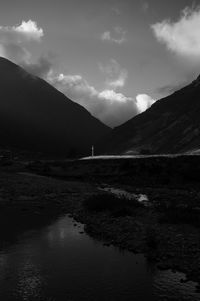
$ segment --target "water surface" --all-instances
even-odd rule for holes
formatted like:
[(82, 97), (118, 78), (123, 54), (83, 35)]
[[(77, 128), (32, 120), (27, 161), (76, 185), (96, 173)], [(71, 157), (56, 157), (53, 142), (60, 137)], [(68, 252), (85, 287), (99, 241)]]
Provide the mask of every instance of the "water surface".
[(36, 301), (42, 300), (97, 301), (107, 300), (110, 301), (146, 301), (179, 300), (200, 300), (200, 296), (195, 291), (195, 285), (190, 282), (186, 284), (180, 283), (180, 279), (185, 277), (179, 273), (173, 273), (169, 271), (159, 271), (153, 266), (148, 263), (142, 255), (137, 255), (127, 252), (121, 252), (115, 247), (106, 247), (101, 243), (94, 240), (84, 233), (83, 225), (77, 223), (68, 216), (61, 217), (57, 219), (50, 218), (47, 220), (39, 215), (31, 217), (24, 213), (16, 212), (10, 215), (8, 213), (0, 218), (0, 236), (1, 240), (0, 249), (0, 300), (7, 301), (19, 300)]

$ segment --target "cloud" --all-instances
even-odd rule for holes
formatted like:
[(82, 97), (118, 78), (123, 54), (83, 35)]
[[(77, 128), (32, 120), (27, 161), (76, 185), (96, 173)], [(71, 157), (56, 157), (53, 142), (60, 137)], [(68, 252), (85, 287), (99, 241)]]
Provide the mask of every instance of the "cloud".
[(199, 74), (199, 69), (196, 73), (192, 67), (191, 73), (187, 68), (187, 72), (184, 75), (183, 79), (177, 82), (174, 82), (170, 84), (165, 85), (160, 87), (155, 90), (155, 93), (161, 94), (162, 96), (166, 96), (171, 94), (187, 86), (193, 82), (194, 82), (197, 77)]
[(112, 43), (119, 44), (119, 45), (125, 42), (126, 40), (126, 31), (121, 28), (122, 27), (116, 26), (112, 32), (110, 31), (105, 31), (101, 36), (101, 40), (103, 41), (107, 41)]
[(27, 43), (31, 41), (35, 41), (39, 42), (43, 36), (44, 34), (42, 29), (38, 27), (36, 22), (30, 20), (28, 21), (22, 21), (21, 25), (17, 26), (0, 26), (0, 55), (15, 62), (15, 63), (22, 64), (30, 64), (31, 57), (31, 53), (25, 47)]
[(158, 41), (166, 45), (169, 50), (179, 55), (184, 56), (200, 58), (200, 35), (199, 31), (200, 25), (200, 7), (196, 8), (197, 9), (191, 8), (191, 9), (187, 7), (183, 10), (180, 18), (177, 22), (173, 22), (169, 20), (165, 20), (159, 23), (152, 25), (151, 27)]
[(14, 29), (17, 33), (22, 34), (22, 35), (27, 37), (27, 39), (32, 40), (30, 39), (36, 40), (40, 40), (43, 36), (44, 34), (43, 29), (38, 27), (36, 22), (35, 22), (31, 20), (27, 21), (22, 21), (22, 23), (21, 25), (17, 27), (13, 27), (13, 31)]
[(128, 77), (128, 73), (126, 69), (122, 68), (121, 67), (119, 63), (116, 60), (112, 59), (111, 59), (109, 63), (105, 65), (99, 64), (99, 68), (101, 72), (105, 74), (106, 78), (106, 83), (107, 87), (109, 87), (115, 90), (115, 89), (124, 87), (127, 79)]
[(52, 70), (52, 68), (53, 64), (51, 59), (47, 57), (40, 57), (35, 63), (23, 62), (22, 62), (21, 66), (28, 72), (36, 76), (46, 79), (48, 76), (48, 75)]
[(108, 80), (108, 84), (109, 86), (115, 88), (113, 89), (120, 88), (121, 88), (125, 86), (125, 83), (128, 75), (127, 72), (122, 70), (118, 78), (112, 81), (113, 80), (109, 81)]
[(183, 81), (185, 82), (174, 84), (168, 85), (160, 87), (155, 91), (158, 93), (164, 95), (169, 95), (181, 89), (187, 85), (188, 85), (188, 82), (187, 81)]
[(20, 63), (18, 64), (24, 63), (28, 63), (31, 57), (31, 55), (27, 49), (21, 45), (13, 43), (6, 43), (8, 42), (3, 43), (2, 44), (0, 40), (0, 56), (3, 57), (4, 57), (16, 63)]
[(10, 43), (3, 43), (5, 44), (0, 44), (0, 56), (8, 59), (18, 64), (28, 72), (36, 76), (46, 79), (47, 76), (49, 72), (51, 72), (53, 64), (52, 59), (48, 57), (43, 57), (45, 56), (39, 57), (33, 64), (31, 61), (31, 53), (25, 48), (21, 45)]
[(4, 57), (22, 66), (26, 70), (32, 74), (41, 77), (46, 77), (49, 72), (50, 72), (52, 65), (50, 58), (46, 57), (41, 57), (34, 63), (31, 62), (32, 57), (31, 53), (25, 48), (28, 42), (32, 41), (36, 42), (40, 42), (44, 34), (43, 29), (38, 27), (37, 23), (31, 20), (28, 21), (22, 21), (21, 25), (15, 26), (0, 26), (0, 56)]
[(142, 1), (142, 9), (145, 13), (146, 12), (148, 11), (150, 6), (148, 2), (144, 1)]
[[(72, 75), (56, 74), (49, 74), (48, 81), (68, 97), (74, 101), (78, 103), (84, 107), (96, 117), (108, 125), (112, 127), (116, 126), (124, 122), (133, 117), (142, 111), (141, 101), (137, 102), (135, 98), (128, 97), (111, 89), (107, 89), (99, 91), (94, 87), (89, 84), (81, 75)], [(143, 108), (145, 109), (152, 103), (151, 98), (146, 96), (146, 105), (144, 104), (145, 100), (144, 98), (143, 102)]]
[(145, 111), (155, 103), (155, 100), (150, 97), (149, 95), (144, 94), (140, 94), (136, 96), (136, 100), (139, 113), (141, 113)]
[(0, 38), (1, 42), (12, 42), (21, 43), (25, 41), (29, 41), (33, 40), (36, 41), (40, 41), (44, 34), (43, 29), (38, 27), (36, 22), (35, 22), (31, 20), (27, 21), (22, 21), (21, 25), (15, 26), (0, 26)]
[(99, 98), (110, 101), (110, 103), (114, 102), (125, 103), (128, 101), (132, 101), (132, 98), (128, 97), (127, 97), (121, 93), (116, 93), (115, 91), (111, 90), (104, 90), (98, 94)]
[(114, 7), (113, 6), (112, 11), (116, 16), (120, 16), (121, 14), (121, 12), (119, 8), (118, 7)]

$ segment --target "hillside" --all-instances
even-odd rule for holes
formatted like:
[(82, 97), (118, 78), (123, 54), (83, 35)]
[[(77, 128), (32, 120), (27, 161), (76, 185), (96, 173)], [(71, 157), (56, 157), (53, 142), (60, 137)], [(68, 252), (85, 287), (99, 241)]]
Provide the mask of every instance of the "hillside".
[(91, 145), (96, 143), (96, 141), (109, 132), (109, 128), (91, 115), (88, 111), (78, 104), (72, 101), (60, 92), (43, 80), (28, 73), (20, 67), (4, 58), (0, 58), (0, 146), (14, 147), (47, 153), (63, 155), (81, 154), (86, 154), (90, 153)]
[(105, 149), (104, 149), (106, 153), (118, 154), (125, 153), (129, 154), (142, 153), (178, 153), (182, 152), (195, 151), (200, 148), (200, 76), (189, 85), (167, 97), (156, 102), (151, 108), (120, 126), (114, 129), (107, 137), (106, 141), (104, 141)]

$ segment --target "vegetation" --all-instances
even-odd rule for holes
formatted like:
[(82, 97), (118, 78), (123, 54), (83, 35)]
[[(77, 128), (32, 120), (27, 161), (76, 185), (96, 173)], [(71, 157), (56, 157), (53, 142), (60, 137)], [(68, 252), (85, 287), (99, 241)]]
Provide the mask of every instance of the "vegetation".
[(164, 209), (164, 207), (162, 213), (160, 220), (161, 223), (185, 224), (189, 224), (198, 227), (200, 227), (200, 221), (199, 217), (200, 211), (198, 208), (193, 208), (192, 206), (188, 205), (187, 206), (183, 205), (181, 208), (181, 206), (177, 206), (171, 205)]
[(136, 200), (133, 200), (126, 197), (122, 196), (119, 197), (111, 193), (103, 193), (99, 194), (96, 194), (89, 197), (84, 200), (83, 204), (86, 210), (87, 210), (91, 212), (102, 212), (106, 211), (110, 213), (114, 216), (123, 216), (132, 215), (134, 209), (139, 207), (143, 207), (143, 205)]
[(142, 148), (140, 151), (140, 155), (151, 155), (151, 150), (147, 148)]
[(157, 249), (159, 241), (158, 240), (156, 230), (152, 227), (150, 227), (146, 229), (146, 241), (147, 247), (150, 249), (148, 250), (153, 250)]
[(198, 205), (199, 201), (197, 195), (196, 195), (192, 193), (186, 193), (185, 191), (185, 196), (183, 193), (178, 196), (179, 195), (173, 195), (163, 196), (162, 195), (160, 200), (154, 200), (155, 202), (155, 208), (159, 214), (159, 222), (161, 223), (180, 224), (189, 224), (198, 227), (200, 227), (200, 218), (199, 220), (200, 208)]

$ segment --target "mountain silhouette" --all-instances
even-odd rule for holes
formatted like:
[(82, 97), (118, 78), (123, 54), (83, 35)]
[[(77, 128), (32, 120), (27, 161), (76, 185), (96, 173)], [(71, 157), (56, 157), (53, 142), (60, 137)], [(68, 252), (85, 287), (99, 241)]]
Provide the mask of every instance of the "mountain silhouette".
[(107, 153), (125, 154), (150, 153), (176, 153), (196, 151), (200, 148), (200, 75), (197, 79), (187, 86), (169, 96), (158, 101), (142, 114), (138, 115), (122, 125), (116, 128), (110, 133), (108, 135), (104, 143)]
[(47, 153), (68, 155), (74, 153), (82, 155), (90, 154), (91, 145), (96, 143), (100, 139), (111, 129), (91, 115), (88, 111), (78, 104), (72, 101), (45, 81), (28, 73), (24, 69), (4, 58), (0, 58), (0, 145), (19, 148), (34, 151), (39, 151)]

